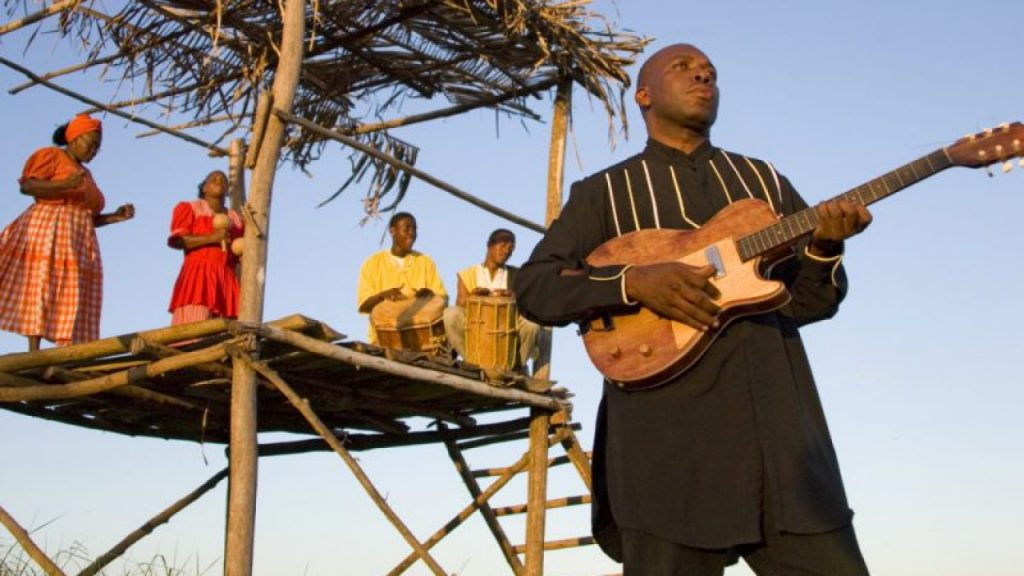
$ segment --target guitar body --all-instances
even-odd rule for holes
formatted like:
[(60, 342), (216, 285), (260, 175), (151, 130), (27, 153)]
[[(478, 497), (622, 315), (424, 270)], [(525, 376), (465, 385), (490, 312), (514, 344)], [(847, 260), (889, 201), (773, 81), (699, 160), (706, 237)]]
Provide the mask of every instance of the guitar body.
[(762, 261), (760, 257), (743, 262), (734, 241), (777, 222), (778, 218), (767, 204), (758, 200), (746, 199), (734, 203), (722, 210), (698, 230), (650, 229), (640, 230), (611, 239), (594, 250), (586, 259), (591, 266), (626, 264), (640, 265), (678, 261), (695, 267), (715, 263), (720, 272), (711, 281), (721, 293), (716, 301), (721, 308), (720, 326), (716, 331), (704, 332), (664, 318), (643, 307), (625, 314), (594, 318), (582, 335), (591, 362), (603, 375), (621, 388), (632, 390), (650, 388), (660, 385), (692, 366), (706, 351), (722, 328), (736, 318), (777, 309), (788, 302), (789, 294), (781, 282), (765, 279), (760, 272)]
[[(625, 389), (645, 389), (664, 384), (697, 362), (726, 324), (739, 317), (775, 310), (789, 301), (789, 295), (782, 283), (762, 278), (761, 271), (765, 266), (787, 256), (792, 245), (801, 237), (812, 233), (818, 221), (813, 208), (807, 208), (780, 221), (769, 205), (759, 200), (743, 199), (723, 209), (701, 228), (693, 231), (654, 229), (636, 231), (610, 240), (595, 249), (586, 259), (591, 266), (624, 265), (642, 265), (676, 261), (697, 266), (713, 264), (719, 272), (711, 281), (719, 289), (720, 329), (706, 333), (663, 318), (642, 307), (620, 315), (605, 315), (594, 318), (583, 328), (583, 340), (593, 364), (608, 379)], [(835, 197), (867, 206), (951, 166), (979, 167), (1024, 156), (1024, 125), (1016, 122), (968, 136)], [(737, 242), (743, 238), (747, 254), (745, 262), (738, 251)]]

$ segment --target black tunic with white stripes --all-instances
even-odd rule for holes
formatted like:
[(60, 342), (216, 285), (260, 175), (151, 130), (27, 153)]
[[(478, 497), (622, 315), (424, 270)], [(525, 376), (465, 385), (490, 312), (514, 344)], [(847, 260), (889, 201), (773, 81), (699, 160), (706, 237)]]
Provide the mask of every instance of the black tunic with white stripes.
[[(694, 547), (721, 548), (761, 541), (762, 505), (771, 505), (777, 530), (795, 533), (819, 533), (845, 525), (851, 519), (832, 442), (797, 327), (834, 315), (846, 290), (846, 278), (839, 260), (825, 261), (809, 257), (801, 244), (792, 257), (775, 266), (772, 276), (787, 283), (793, 301), (779, 311), (735, 321), (724, 330), (696, 365), (668, 384), (653, 390), (627, 393), (606, 382), (597, 421), (594, 453), (594, 534), (608, 554), (619, 558), (618, 527), (630, 528)], [(768, 163), (721, 150), (707, 142), (689, 155), (650, 140), (644, 152), (574, 184), (567, 205), (523, 266), (515, 286), (520, 311), (534, 322), (558, 325), (584, 321), (597, 311), (626, 306), (622, 266), (588, 267), (584, 258), (611, 237), (646, 228), (696, 229), (729, 203), (746, 197), (763, 200), (782, 216), (807, 207), (788, 181)], [(586, 275), (559, 275), (563, 268), (584, 268)]]

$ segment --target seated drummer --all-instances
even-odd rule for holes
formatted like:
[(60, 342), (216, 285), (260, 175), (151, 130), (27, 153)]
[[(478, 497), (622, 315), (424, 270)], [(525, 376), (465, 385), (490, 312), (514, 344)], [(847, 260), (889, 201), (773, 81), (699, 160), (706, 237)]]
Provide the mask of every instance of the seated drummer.
[[(447, 294), (433, 261), (430, 257), (412, 249), (417, 237), (417, 223), (412, 213), (400, 212), (393, 215), (389, 221), (389, 231), (392, 241), (390, 249), (379, 251), (367, 258), (361, 266), (357, 291), (358, 313), (369, 315), (375, 306), (387, 300), (401, 300), (439, 296), (447, 300)], [(369, 343), (374, 344), (379, 343), (371, 321), (369, 329)]]
[[(515, 234), (508, 229), (496, 229), (489, 235), (484, 263), (471, 266), (459, 272), (457, 276), (458, 287), (456, 305), (446, 309), (444, 313), (445, 330), (449, 341), (461, 356), (465, 357), (466, 321), (466, 305), (470, 296), (515, 296), (511, 290), (518, 268), (506, 265), (515, 248)], [(549, 354), (550, 332), (536, 324), (518, 315), (517, 325), (520, 365), (525, 368), (529, 359), (533, 359), (533, 373), (537, 374), (541, 363), (546, 364)]]

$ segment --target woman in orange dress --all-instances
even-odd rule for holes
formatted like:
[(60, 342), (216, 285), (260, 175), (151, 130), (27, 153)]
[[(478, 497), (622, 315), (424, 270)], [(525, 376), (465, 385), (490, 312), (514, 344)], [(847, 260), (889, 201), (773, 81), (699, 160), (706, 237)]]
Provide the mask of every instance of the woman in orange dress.
[[(244, 231), (243, 222), (238, 213), (225, 207), (225, 197), (227, 190), (227, 177), (222, 171), (212, 171), (199, 186), (199, 199), (188, 202), (181, 202), (174, 208), (168, 245), (173, 248), (185, 250), (185, 258), (174, 288), (169, 309), (172, 314), (172, 325), (198, 321), (216, 317), (236, 318), (238, 313), (239, 285), (235, 272), (237, 257), (231, 249), (232, 241), (242, 236)], [(215, 217), (226, 225), (217, 227)]]
[(0, 233), (0, 329), (26, 335), (30, 351), (38, 350), (42, 338), (61, 346), (98, 338), (102, 299), (102, 264), (95, 228), (130, 219), (135, 215), (132, 204), (121, 205), (114, 213), (101, 214), (106, 200), (84, 164), (92, 160), (100, 149), (102, 138), (101, 122), (86, 115), (80, 115), (54, 132), (53, 141), (56, 146), (39, 149), (28, 159), (19, 180), (21, 193), (32, 196), (36, 201)]

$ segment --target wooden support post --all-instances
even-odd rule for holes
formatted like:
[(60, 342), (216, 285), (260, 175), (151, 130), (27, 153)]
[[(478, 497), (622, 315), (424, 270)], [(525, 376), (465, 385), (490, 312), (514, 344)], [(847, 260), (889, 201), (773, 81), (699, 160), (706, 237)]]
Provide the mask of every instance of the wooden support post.
[(214, 487), (227, 476), (228, 472), (226, 467), (218, 472), (197, 488), (149, 520), (122, 540), (80, 572), (77, 576), (92, 576), (98, 573), (102, 568), (121, 555), (133, 544), (155, 530), (158, 526), (167, 522), (176, 514), (198, 499)]
[(229, 150), (229, 168), (228, 172), (230, 204), (230, 208), (241, 214), (246, 200), (245, 181), (245, 164), (246, 148), (243, 139), (235, 139), (230, 143)]
[(563, 79), (558, 86), (554, 106), (549, 157), (546, 206), (545, 222), (548, 227), (559, 214), (562, 206), (562, 195), (564, 176), (564, 169), (568, 122), (571, 110), (572, 79)]
[(530, 426), (529, 443), (530, 461), (528, 471), (527, 512), (525, 552), (526, 576), (543, 576), (543, 562), (546, 509), (545, 510), (548, 461), (548, 433), (550, 412), (539, 408), (531, 408), (532, 421)]
[[(257, 478), (257, 387), (256, 374), (248, 363), (234, 361), (231, 408), (228, 514), (225, 544), (225, 576), (251, 576), (253, 564)], [(253, 219), (245, 229), (245, 256), (242, 260), (241, 288), (239, 321), (262, 323), (263, 313), (272, 190), (286, 125), (275, 116), (270, 116), (264, 138), (253, 173), (247, 215)], [(275, 105), (290, 113), (301, 71), (304, 47), (306, 0), (285, 0), (283, 6), (280, 54), (272, 88)]]
[(65, 576), (64, 572), (60, 570), (32, 540), (28, 532), (17, 523), (6, 511), (1, 505), (0, 508), (0, 524), (3, 524), (19, 543), (26, 552), (44, 571), (49, 576)]
[[(551, 413), (534, 407), (531, 411), (533, 420), (530, 427), (530, 449), (531, 457), (528, 486), (526, 540), (526, 576), (542, 576), (544, 550), (548, 445), (547, 439)], [(550, 226), (561, 210), (567, 126), (571, 107), (572, 79), (566, 78), (559, 84), (556, 96), (552, 126), (546, 205), (546, 225)], [(534, 377), (550, 379), (550, 361)]]

